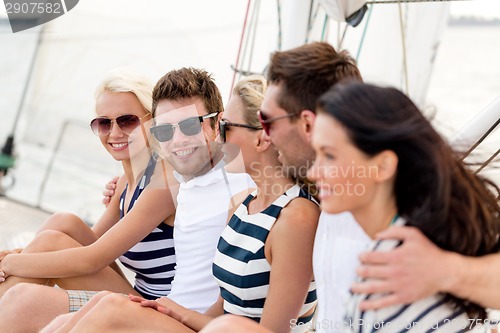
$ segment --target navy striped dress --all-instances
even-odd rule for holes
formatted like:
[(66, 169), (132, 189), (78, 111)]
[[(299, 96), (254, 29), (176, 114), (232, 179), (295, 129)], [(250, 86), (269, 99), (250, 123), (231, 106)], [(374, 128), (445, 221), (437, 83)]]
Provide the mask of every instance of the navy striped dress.
[[(175, 271), (175, 254), (173, 238), (173, 227), (165, 224), (161, 223), (148, 235), (119, 258), (123, 265), (136, 273), (135, 280), (134, 289), (140, 293), (145, 299), (155, 299), (169, 294)], [(131, 209), (138, 198), (144, 189), (149, 183), (157, 163), (155, 159), (151, 158), (142, 178), (134, 192), (127, 213)], [(125, 210), (124, 203), (128, 184), (121, 196), (120, 203), (120, 218), (123, 218)]]
[[(271, 266), (265, 257), (265, 243), (270, 231), (281, 211), (292, 199), (300, 197), (315, 201), (306, 191), (295, 185), (278, 198), (275, 202), (258, 214), (248, 214), (248, 205), (255, 196), (256, 191), (249, 195), (234, 213), (220, 238), (213, 264), (213, 273), (221, 288), (221, 296), (224, 300), (224, 312), (247, 317), (258, 322), (261, 318), (265, 301), (269, 290), (269, 286)], [(305, 314), (316, 305), (316, 292), (315, 283), (311, 282), (308, 294), (299, 316)], [(300, 318), (298, 322), (307, 322), (312, 318)]]
[[(460, 307), (456, 308), (446, 301), (443, 294), (436, 294), (409, 304), (390, 306), (375, 310), (365, 311), (360, 311), (359, 304), (362, 300), (377, 299), (387, 295), (381, 294), (351, 294), (351, 295), (346, 305), (346, 314), (344, 319), (343, 332), (360, 333), (383, 332), (390, 333), (398, 332), (401, 333), (414, 333), (435, 332), (458, 333), (469, 331), (471, 323), (464, 309)], [(386, 252), (392, 250), (402, 243), (398, 240), (379, 240), (373, 242), (370, 247), (370, 251), (382, 251)], [(393, 225), (405, 225), (406, 222), (404, 218), (399, 217)]]

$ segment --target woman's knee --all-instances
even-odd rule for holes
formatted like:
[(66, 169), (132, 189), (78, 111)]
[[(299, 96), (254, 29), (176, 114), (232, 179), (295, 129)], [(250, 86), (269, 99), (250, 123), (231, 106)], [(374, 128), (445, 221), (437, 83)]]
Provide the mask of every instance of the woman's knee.
[(10, 288), (6, 291), (1, 300), (3, 304), (2, 305), (2, 309), (17, 307), (31, 306), (28, 304), (33, 303), (28, 300), (29, 296), (35, 294), (36, 289), (36, 285), (27, 283), (20, 283)]
[(71, 234), (76, 229), (84, 227), (87, 227), (85, 223), (77, 216), (71, 213), (63, 212), (57, 212), (52, 215), (44, 222), (39, 230), (39, 232), (46, 230), (55, 230), (60, 231), (67, 234)]
[(96, 236), (92, 230), (82, 219), (77, 216), (73, 214), (69, 213), (60, 212), (52, 215), (42, 226), (39, 230), (39, 234), (40, 233), (47, 230), (53, 230), (61, 232), (76, 240), (76, 241), (82, 245), (88, 245), (92, 243), (96, 240)]
[(97, 302), (89, 313), (85, 317), (85, 324), (90, 326), (94, 325), (103, 329), (107, 327), (116, 327), (121, 324), (121, 320), (127, 306), (131, 302), (125, 295), (108, 292), (101, 292), (93, 297), (91, 301), (95, 301), (94, 298), (97, 298)]
[[(12, 331), (13, 327), (22, 331), (23, 330), (31, 329), (31, 323), (28, 323), (22, 315), (33, 310), (31, 308), (32, 304), (26, 299), (26, 295), (29, 295), (28, 289), (31, 288), (26, 284), (19, 284), (7, 290), (0, 300), (0, 331)], [(25, 310), (24, 307), (28, 307)], [(20, 325), (17, 325), (18, 321)]]
[[(46, 326), (39, 333), (50, 333), (55, 332), (67, 325), (70, 327), (79, 321), (84, 314), (89, 311), (104, 297), (112, 293), (110, 292), (104, 291), (96, 294), (79, 310), (77, 312), (73, 312), (61, 315), (58, 316), (54, 319)], [(64, 327), (64, 329), (68, 329), (68, 327)]]
[(101, 300), (107, 296), (115, 294), (113, 292), (107, 291), (99, 291), (98, 293), (93, 296), (92, 297), (89, 302), (90, 303), (94, 304), (94, 305), (101, 301)]
[(0, 332), (28, 332), (37, 331), (50, 322), (50, 320), (60, 314), (67, 313), (69, 306), (67, 295), (65, 291), (60, 289), (40, 285), (25, 283), (21, 283), (12, 287), (5, 293), (0, 301)]
[(68, 314), (63, 314), (58, 316), (54, 319), (46, 326), (38, 333), (50, 333), (55, 332), (63, 326), (74, 314), (72, 313), (66, 313)]
[(3, 296), (1, 300), (2, 307), (2, 311), (9, 309), (13, 312), (19, 311), (23, 313), (35, 313), (39, 311), (49, 304), (52, 308), (57, 308), (62, 310), (68, 307), (67, 293), (64, 290), (30, 283), (20, 283), (9, 289)]
[(271, 333), (268, 331), (249, 319), (237, 316), (231, 315), (225, 315), (216, 318), (209, 323), (201, 332), (208, 333), (214, 333), (224, 331), (233, 332), (237, 331), (242, 332), (254, 332)]
[(103, 292), (99, 292), (96, 296), (93, 297), (98, 297), (99, 307), (100, 307), (104, 310), (111, 309), (111, 311), (115, 311), (112, 309), (120, 308), (130, 303), (131, 301), (125, 295), (106, 291), (101, 291)]
[(45, 230), (38, 233), (35, 237), (23, 251), (24, 252), (48, 252), (62, 249), (70, 247), (74, 247), (78, 245), (75, 240), (66, 234), (60, 231), (54, 230)]

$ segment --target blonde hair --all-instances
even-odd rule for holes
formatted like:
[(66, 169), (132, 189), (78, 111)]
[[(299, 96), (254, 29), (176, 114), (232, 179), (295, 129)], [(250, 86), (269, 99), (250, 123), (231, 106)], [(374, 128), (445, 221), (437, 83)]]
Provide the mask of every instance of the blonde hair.
[(233, 94), (240, 97), (245, 109), (243, 116), (246, 124), (260, 128), (261, 126), (257, 113), (260, 109), (261, 104), (264, 98), (267, 88), (267, 81), (263, 75), (251, 75), (239, 81), (233, 89)]
[(119, 68), (110, 72), (101, 82), (97, 88), (95, 94), (96, 101), (104, 92), (115, 92), (113, 93), (128, 92), (133, 93), (137, 98), (147, 113), (151, 115), (152, 105), (152, 94), (153, 86), (149, 79), (127, 68)]
[[(100, 83), (96, 89), (95, 96), (96, 102), (102, 94), (106, 92), (119, 93), (125, 93), (129, 92), (135, 95), (147, 115), (152, 115), (152, 94), (153, 86), (149, 79), (146, 77), (137, 73), (129, 68), (116, 68), (107, 74), (105, 78)], [(155, 152), (159, 152), (161, 151), (155, 142), (151, 137), (150, 133), (144, 129), (141, 120), (141, 129), (148, 148)]]

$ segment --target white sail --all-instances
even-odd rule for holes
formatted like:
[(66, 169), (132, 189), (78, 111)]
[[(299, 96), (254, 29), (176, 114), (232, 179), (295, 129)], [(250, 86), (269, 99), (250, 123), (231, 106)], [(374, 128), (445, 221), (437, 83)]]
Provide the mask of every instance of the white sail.
[(345, 22), (348, 17), (349, 17), (359, 10), (365, 5), (367, 1), (363, 0), (319, 0), (319, 2), (323, 7), (331, 19), (341, 22)]

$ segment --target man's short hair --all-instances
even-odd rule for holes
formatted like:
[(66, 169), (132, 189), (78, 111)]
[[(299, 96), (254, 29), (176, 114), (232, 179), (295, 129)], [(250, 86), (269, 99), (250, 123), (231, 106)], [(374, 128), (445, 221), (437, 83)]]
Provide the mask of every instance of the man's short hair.
[(282, 89), (281, 94), (278, 98), (278, 105), (289, 113), (297, 114), (303, 110), (310, 110), (314, 112), (318, 98), (331, 87), (335, 84), (346, 79), (360, 81), (363, 80), (354, 60), (347, 51), (337, 52), (330, 44), (323, 42), (313, 42), (315, 43), (306, 44), (290, 50), (276, 52), (271, 55), (270, 62), (267, 73), (267, 77), (270, 84), (281, 85)]
[[(152, 108), (153, 116), (155, 115), (157, 106), (160, 101), (165, 99), (172, 100), (181, 100), (196, 97), (200, 97), (208, 113), (219, 112), (223, 112), (223, 106), (222, 97), (211, 75), (203, 69), (189, 68), (183, 68), (176, 70), (172, 70), (159, 79), (153, 90), (153, 101)], [(212, 128), (215, 128), (218, 117), (210, 118)]]

